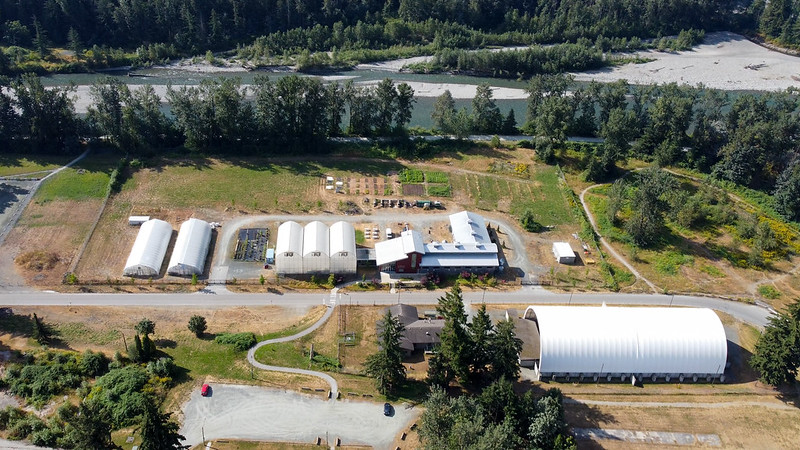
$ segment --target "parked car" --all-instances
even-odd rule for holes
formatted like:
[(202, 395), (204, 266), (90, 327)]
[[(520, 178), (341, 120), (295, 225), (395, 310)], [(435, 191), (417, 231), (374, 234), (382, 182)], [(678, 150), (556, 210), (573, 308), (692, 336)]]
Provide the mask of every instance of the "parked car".
[(201, 388), (201, 396), (203, 396), (205, 397), (210, 395), (211, 391), (211, 389), (209, 385), (207, 384), (203, 384)]
[(391, 416), (392, 414), (393, 408), (390, 403), (385, 403), (383, 412), (385, 416)]

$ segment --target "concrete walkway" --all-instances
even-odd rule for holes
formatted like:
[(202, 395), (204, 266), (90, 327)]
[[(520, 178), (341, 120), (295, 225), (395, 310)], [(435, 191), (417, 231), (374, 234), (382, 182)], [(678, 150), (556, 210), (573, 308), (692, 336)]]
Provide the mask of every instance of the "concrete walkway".
[(651, 444), (681, 446), (697, 446), (720, 447), (722, 446), (719, 436), (715, 434), (698, 434), (674, 432), (656, 431), (643, 431), (616, 429), (582, 428), (573, 428), (577, 440), (609, 440), (622, 441), (637, 444)]
[(255, 354), (258, 349), (269, 344), (288, 342), (301, 338), (311, 333), (321, 327), (332, 315), (335, 304), (335, 297), (338, 289), (334, 289), (331, 294), (332, 301), (326, 305), (326, 312), (319, 320), (309, 327), (293, 335), (261, 341), (251, 348), (248, 352), (247, 359), (250, 364), (259, 369), (273, 371), (306, 375), (321, 378), (329, 384), (330, 388), (330, 400), (335, 401), (338, 397), (338, 383), (333, 377), (325, 373), (321, 372), (303, 369), (277, 366), (262, 364), (255, 359)]

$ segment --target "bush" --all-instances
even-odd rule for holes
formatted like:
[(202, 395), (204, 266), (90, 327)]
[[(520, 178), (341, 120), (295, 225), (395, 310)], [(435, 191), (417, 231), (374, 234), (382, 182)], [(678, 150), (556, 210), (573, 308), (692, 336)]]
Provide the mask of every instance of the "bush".
[(221, 344), (232, 345), (236, 351), (245, 351), (257, 343), (255, 336), (252, 332), (244, 332), (242, 333), (222, 333), (215, 338), (216, 343)]
[(783, 294), (774, 287), (770, 285), (762, 285), (758, 287), (758, 294), (765, 298), (773, 300), (778, 298)]
[(80, 366), (85, 375), (92, 377), (100, 376), (107, 372), (109, 363), (108, 359), (101, 353), (95, 353), (88, 349), (82, 356)]
[(520, 222), (523, 228), (527, 231), (537, 233), (543, 231), (544, 227), (536, 220), (534, 212), (530, 209), (526, 209), (522, 214), (520, 218)]
[(197, 315), (193, 315), (190, 319), (188, 323), (188, 329), (194, 333), (199, 339), (207, 329), (207, 324), (206, 319), (202, 316)]
[(8, 367), (5, 379), (10, 392), (26, 399), (35, 405), (42, 405), (49, 401), (53, 396), (62, 393), (65, 389), (78, 387), (84, 379), (84, 373), (74, 353), (65, 353), (47, 352), (21, 365), (16, 364)]
[(143, 413), (147, 403), (152, 401), (144, 391), (148, 386), (151, 377), (139, 365), (132, 365), (112, 370), (98, 379), (88, 397), (100, 407), (102, 412), (109, 420), (115, 428), (119, 428), (137, 423), (136, 419)]
[(147, 371), (152, 375), (160, 377), (168, 377), (172, 378), (175, 373), (177, 367), (174, 362), (172, 358), (166, 357), (162, 357), (157, 360), (151, 362), (147, 364)]

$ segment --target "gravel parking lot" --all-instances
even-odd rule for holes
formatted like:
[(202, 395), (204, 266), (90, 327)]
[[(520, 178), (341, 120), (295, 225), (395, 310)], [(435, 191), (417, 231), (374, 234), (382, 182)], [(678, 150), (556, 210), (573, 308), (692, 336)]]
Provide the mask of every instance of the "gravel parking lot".
[(383, 416), (383, 403), (346, 400), (330, 402), (323, 399), (283, 390), (241, 385), (212, 385), (212, 396), (202, 398), (198, 388), (193, 392), (188, 402), (183, 406), (184, 420), (180, 433), (186, 437), (185, 444), (194, 445), (201, 443), (204, 434), (206, 441), (218, 439), (238, 439), (260, 441), (293, 442), (314, 442), (317, 437), (325, 439), (327, 431), (331, 443), (337, 437), (341, 438), (343, 444), (364, 444), (379, 448), (388, 448), (396, 437), (418, 417), (420, 410), (416, 408), (407, 409), (402, 405), (395, 405), (394, 416)]

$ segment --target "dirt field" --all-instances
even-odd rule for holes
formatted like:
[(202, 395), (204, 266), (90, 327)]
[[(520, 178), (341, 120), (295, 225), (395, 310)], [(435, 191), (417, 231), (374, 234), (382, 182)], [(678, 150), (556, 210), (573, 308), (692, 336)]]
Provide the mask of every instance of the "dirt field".
[(53, 268), (44, 271), (30, 270), (7, 266), (6, 272), (14, 269), (14, 273), (3, 273), (3, 278), (23, 277), (28, 284), (40, 286), (56, 286), (61, 284), (64, 275), (80, 248), (98, 211), (102, 204), (102, 200), (66, 201), (55, 200), (45, 203), (31, 202), (23, 213), (17, 225), (10, 233), (3, 246), (3, 255), (11, 260), (17, 258), (20, 254), (32, 251), (43, 251), (56, 254), (58, 261)]

